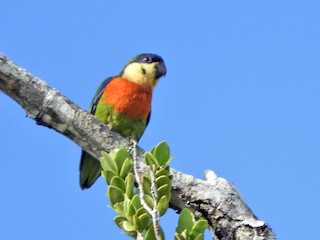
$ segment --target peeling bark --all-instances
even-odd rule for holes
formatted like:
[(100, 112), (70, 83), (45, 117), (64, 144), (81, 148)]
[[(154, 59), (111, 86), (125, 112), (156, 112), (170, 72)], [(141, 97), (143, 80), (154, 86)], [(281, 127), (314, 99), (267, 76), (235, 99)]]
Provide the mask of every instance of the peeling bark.
[[(9, 96), (25, 109), (28, 115), (35, 120), (37, 124), (45, 126), (53, 129), (69, 138), (90, 154), (98, 159), (102, 150), (109, 152), (110, 150), (124, 147), (128, 149), (130, 145), (129, 141), (117, 133), (111, 130), (109, 126), (103, 124), (93, 116), (78, 106), (41, 80), (17, 65), (2, 54), (0, 54), (0, 90)], [(244, 201), (235, 187), (223, 178), (217, 177), (213, 171), (207, 171), (205, 175), (206, 180), (201, 180), (173, 169), (170, 170), (173, 177), (172, 184), (172, 198), (170, 203), (170, 207), (178, 211), (185, 207), (193, 210), (196, 216), (202, 216), (208, 220), (211, 231), (215, 239), (228, 240), (244, 240), (248, 239), (257, 240), (275, 239), (275, 236), (270, 227), (264, 222), (256, 218)], [(139, 171), (143, 174), (145, 167), (142, 161), (144, 152), (142, 149), (139, 149), (138, 157), (139, 161)]]

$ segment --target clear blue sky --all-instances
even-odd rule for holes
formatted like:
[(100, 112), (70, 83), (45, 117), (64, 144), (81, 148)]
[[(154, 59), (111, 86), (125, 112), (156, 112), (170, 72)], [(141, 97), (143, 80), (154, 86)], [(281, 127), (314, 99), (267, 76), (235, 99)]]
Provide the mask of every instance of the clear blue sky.
[[(81, 1), (14, 1), (4, 0), (1, 4), (1, 26), (0, 51), (58, 90), (83, 108), (87, 109), (96, 88), (104, 78), (118, 73), (129, 59), (139, 53), (152, 52), (161, 55), (167, 64), (168, 74), (158, 85), (154, 93), (152, 118), (147, 130), (141, 140), (140, 145), (147, 150), (163, 140), (168, 142), (174, 155), (172, 167), (202, 179), (204, 169), (212, 169), (235, 185), (255, 214), (261, 219), (269, 223), (279, 239), (315, 239), (319, 229), (318, 223), (320, 190), (319, 176), (320, 164), (320, 2), (315, 0), (253, 1), (183, 1)], [(89, 190), (81, 191), (78, 184), (78, 171), (80, 148), (68, 139), (52, 130), (36, 125), (15, 102), (0, 92), (1, 123), (0, 127), (1, 137), (0, 180), (2, 184), (0, 203), (0, 239), (12, 240), (19, 239), (127, 239), (113, 223), (114, 212), (107, 207), (106, 186), (102, 178)], [(161, 221), (168, 233), (166, 238), (170, 240), (177, 218), (174, 213)]]

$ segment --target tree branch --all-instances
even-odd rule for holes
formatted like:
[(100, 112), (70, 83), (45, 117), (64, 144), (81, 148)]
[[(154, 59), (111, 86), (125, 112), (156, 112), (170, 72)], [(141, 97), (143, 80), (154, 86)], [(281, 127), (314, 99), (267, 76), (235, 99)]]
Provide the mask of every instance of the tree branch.
[[(103, 124), (92, 115), (82, 109), (62, 95), (56, 90), (50, 87), (43, 81), (29, 73), (24, 69), (17, 65), (2, 54), (0, 54), (0, 90), (13, 99), (26, 110), (28, 116), (34, 119), (36, 123), (53, 129), (69, 138), (90, 154), (99, 159), (101, 150), (109, 152), (113, 149), (120, 148), (130, 148), (130, 142), (117, 133), (112, 131), (109, 126)], [(208, 220), (211, 232), (215, 235), (215, 239), (231, 240), (236, 239), (275, 239), (275, 236), (266, 223), (257, 219), (245, 203), (240, 195), (232, 184), (228, 183), (225, 179), (218, 177), (211, 171), (207, 172), (206, 176), (207, 180), (195, 179), (193, 176), (171, 169), (171, 173), (173, 177), (172, 184), (172, 198), (170, 203), (170, 207), (180, 212), (185, 206), (192, 210), (198, 216), (202, 216)], [(142, 175), (146, 168), (142, 161), (144, 151), (140, 148), (138, 152), (139, 166), (139, 171)]]

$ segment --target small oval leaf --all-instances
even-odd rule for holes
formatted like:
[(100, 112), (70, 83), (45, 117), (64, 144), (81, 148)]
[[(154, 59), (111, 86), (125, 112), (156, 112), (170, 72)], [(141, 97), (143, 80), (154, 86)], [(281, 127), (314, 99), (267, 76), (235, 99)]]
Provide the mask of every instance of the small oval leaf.
[(133, 218), (133, 225), (135, 229), (135, 230), (140, 231), (144, 230), (143, 229), (143, 225), (139, 218), (135, 215), (131, 218)]
[(154, 151), (154, 155), (157, 160), (158, 164), (158, 165), (162, 166), (166, 166), (169, 160), (170, 156), (170, 151), (169, 147), (167, 143), (163, 141), (164, 142), (160, 142), (156, 147)]
[(208, 227), (208, 221), (202, 218), (197, 221), (196, 222), (192, 228), (191, 233), (191, 235), (195, 235), (194, 236), (198, 235), (203, 234), (207, 227)]
[(112, 172), (116, 175), (118, 175), (118, 168), (115, 162), (114, 163), (114, 159), (109, 156), (111, 155), (103, 151), (101, 153), (100, 162), (103, 170), (107, 171), (111, 171)]
[(129, 222), (127, 221), (123, 221), (121, 224), (121, 228), (125, 230), (127, 232), (135, 231), (135, 229), (133, 225)]
[(131, 205), (133, 204), (128, 203), (126, 214), (128, 220), (131, 220), (136, 211), (135, 210), (133, 206)]
[(100, 162), (101, 166), (103, 170), (109, 170), (108, 166), (108, 162), (111, 161), (113, 161), (109, 154), (107, 152), (103, 151), (101, 151)]
[(119, 176), (124, 179), (128, 174), (132, 170), (133, 166), (132, 160), (129, 158), (127, 158), (124, 162), (121, 168)]
[(204, 240), (204, 234), (199, 234), (198, 236), (193, 239), (195, 240)]
[(147, 176), (143, 176), (142, 180), (142, 184), (145, 195), (146, 194), (150, 195), (151, 189), (151, 181), (149, 177)]
[(123, 228), (121, 226), (124, 221), (126, 221), (126, 218), (125, 218), (121, 216), (117, 216), (113, 219), (116, 224), (119, 228)]
[(124, 195), (121, 189), (117, 187), (113, 186), (109, 186), (108, 190), (108, 194), (107, 192), (110, 201), (112, 205), (113, 205), (119, 202), (123, 202), (124, 200)]
[(186, 238), (185, 238), (181, 235), (176, 232), (174, 236), (174, 239), (177, 240), (186, 240)]
[(113, 208), (118, 215), (120, 215), (124, 217), (125, 216), (124, 205), (123, 207), (123, 202), (119, 202), (121, 203), (117, 203), (113, 205)]
[(187, 230), (187, 232), (190, 232), (194, 224), (194, 216), (192, 212), (189, 209), (185, 208), (181, 211), (178, 222), (177, 232), (181, 234), (183, 233), (183, 231)]
[(158, 189), (158, 199), (159, 199), (163, 196), (167, 196), (168, 199), (172, 198), (171, 197), (171, 189), (169, 185), (167, 184), (164, 185), (159, 188)]
[(169, 206), (169, 202), (166, 196), (162, 196), (158, 202), (157, 207), (158, 211), (160, 216), (164, 215), (167, 210), (168, 210)]
[(169, 184), (167, 185), (171, 184), (171, 182), (168, 176), (164, 175), (157, 177), (156, 180), (157, 187), (159, 188), (164, 185), (167, 184)]
[(159, 170), (157, 170), (155, 176), (156, 174), (156, 178), (160, 177), (161, 176), (169, 176), (170, 174), (170, 173), (167, 168), (162, 168)]
[(139, 208), (136, 212), (136, 215), (139, 216), (140, 216), (146, 213), (146, 215), (147, 213), (149, 217), (150, 216), (147, 211), (144, 207)]
[(158, 165), (157, 163), (157, 159), (149, 152), (145, 152), (144, 159), (145, 163), (148, 165)]
[(151, 196), (149, 195), (144, 195), (144, 199), (147, 204), (150, 208), (153, 208), (154, 206), (153, 200)]
[(141, 222), (144, 229), (145, 229), (151, 225), (152, 224), (149, 214), (145, 213), (141, 215), (140, 214), (139, 218)]
[[(145, 238), (143, 239), (148, 240), (153, 240), (157, 239), (155, 238), (153, 226), (151, 225), (148, 229), (145, 235)], [(165, 236), (162, 228), (161, 227), (160, 225), (159, 228), (160, 239), (163, 240), (165, 239)]]
[(126, 176), (125, 180), (126, 190), (126, 196), (130, 199), (132, 198), (134, 194), (133, 192), (134, 186), (133, 175), (134, 174), (130, 173)]
[(156, 239), (154, 233), (153, 226), (150, 226), (145, 235), (145, 240), (152, 240)]
[(121, 169), (126, 159), (131, 157), (129, 153), (125, 150), (127, 149), (121, 148), (123, 149), (118, 150), (115, 156), (114, 161), (116, 163), (118, 171), (118, 173), (120, 173), (120, 169)]
[(123, 179), (117, 176), (116, 176), (112, 178), (110, 184), (110, 186), (113, 186), (117, 187), (122, 190), (123, 193), (127, 192), (126, 191), (126, 187), (125, 183)]
[(131, 203), (137, 212), (142, 206), (140, 202), (139, 196), (138, 195), (134, 195), (131, 201)]
[(107, 171), (102, 171), (104, 172), (103, 175), (108, 185), (110, 185), (112, 178), (116, 176), (113, 172), (106, 170)]

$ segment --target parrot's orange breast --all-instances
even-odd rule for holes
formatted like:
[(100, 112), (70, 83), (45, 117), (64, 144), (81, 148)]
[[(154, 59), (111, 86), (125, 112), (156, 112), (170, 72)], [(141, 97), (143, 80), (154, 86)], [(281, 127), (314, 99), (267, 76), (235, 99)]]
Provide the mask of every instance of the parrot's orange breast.
[(111, 105), (116, 113), (124, 114), (127, 118), (134, 118), (147, 119), (151, 109), (152, 90), (151, 87), (144, 86), (131, 82), (124, 78), (116, 77), (109, 82), (105, 88), (101, 98), (103, 104)]

